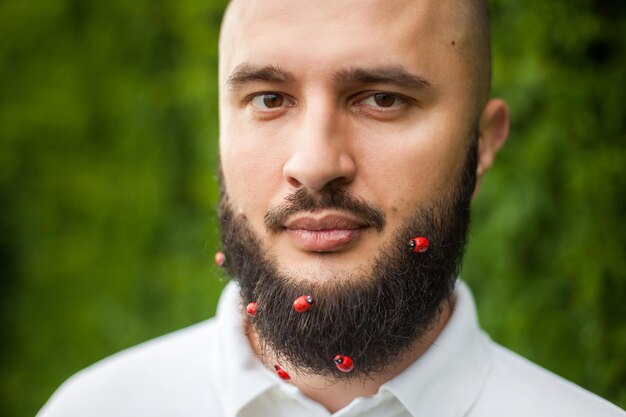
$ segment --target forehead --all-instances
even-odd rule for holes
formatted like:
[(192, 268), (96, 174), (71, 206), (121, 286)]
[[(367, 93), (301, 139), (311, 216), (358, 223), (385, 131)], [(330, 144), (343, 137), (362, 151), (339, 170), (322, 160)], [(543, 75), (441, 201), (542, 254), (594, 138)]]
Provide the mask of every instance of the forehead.
[(462, 61), (457, 51), (464, 40), (463, 22), (459, 17), (461, 10), (450, 0), (298, 0), (234, 0), (224, 20), (220, 44), (220, 74), (223, 80), (236, 66), (246, 63), (298, 68), (317, 74), (352, 65), (398, 65), (421, 72), (430, 70), (434, 72), (440, 71), (446, 62)]

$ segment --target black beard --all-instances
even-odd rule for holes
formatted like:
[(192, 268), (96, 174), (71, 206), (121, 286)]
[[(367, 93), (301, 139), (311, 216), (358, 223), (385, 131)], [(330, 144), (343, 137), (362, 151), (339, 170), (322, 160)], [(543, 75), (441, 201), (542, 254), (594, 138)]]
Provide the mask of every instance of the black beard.
[[(259, 337), (262, 353), (273, 353), (289, 372), (311, 373), (337, 379), (370, 378), (392, 369), (396, 361), (437, 322), (444, 302), (450, 299), (463, 256), (470, 219), (470, 202), (475, 182), (477, 141), (473, 140), (455, 188), (439, 194), (429, 205), (417, 206), (414, 214), (398, 231), (394, 240), (382, 248), (369, 274), (357, 269), (353, 274), (319, 282), (312, 277), (291, 278), (278, 270), (276, 260), (264, 253), (262, 243), (250, 228), (245, 218), (234, 215), (226, 192), (223, 188), (220, 211), (222, 241), (227, 260), (224, 268), (239, 284), (244, 305), (252, 301), (258, 304), (257, 315), (251, 322)], [(371, 215), (369, 222), (376, 228), (385, 224), (376, 208), (336, 190), (327, 192), (328, 197), (316, 200), (301, 190), (266, 217), (266, 227), (270, 230), (278, 224), (275, 220), (286, 214), (323, 207), (352, 212), (360, 218)], [(412, 253), (406, 241), (416, 236), (426, 236), (431, 243), (426, 253)], [(293, 310), (293, 300), (302, 295), (312, 295), (315, 303), (306, 313), (299, 313)], [(336, 368), (332, 358), (339, 354), (351, 357), (355, 364), (352, 372), (345, 374)]]

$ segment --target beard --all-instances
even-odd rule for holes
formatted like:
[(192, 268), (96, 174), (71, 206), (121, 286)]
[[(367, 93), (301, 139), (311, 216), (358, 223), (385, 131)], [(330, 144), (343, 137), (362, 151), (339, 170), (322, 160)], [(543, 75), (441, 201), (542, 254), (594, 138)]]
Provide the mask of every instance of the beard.
[[(464, 252), (470, 219), (470, 203), (476, 179), (477, 139), (476, 134), (470, 144), (464, 164), (454, 186), (441, 192), (427, 204), (416, 204), (415, 211), (394, 234), (392, 240), (382, 246), (369, 268), (356, 268), (320, 282), (308, 274), (287, 274), (280, 270), (275, 256), (264, 249), (261, 241), (251, 229), (245, 217), (235, 215), (222, 182), (220, 213), (222, 243), (227, 259), (224, 268), (238, 283), (244, 305), (253, 301), (258, 304), (257, 315), (249, 321), (258, 337), (262, 356), (273, 356), (290, 372), (320, 375), (329, 379), (344, 380), (375, 377), (391, 370), (396, 362), (418, 341), (431, 344), (423, 337), (438, 321), (444, 302), (450, 300)], [(385, 216), (378, 208), (349, 194), (342, 188), (330, 188), (313, 197), (304, 188), (287, 197), (281, 205), (269, 209), (265, 217), (265, 227), (271, 234), (282, 228), (283, 220), (293, 214), (318, 209), (333, 209), (351, 213), (379, 231), (385, 226)], [(431, 244), (426, 253), (412, 253), (406, 241), (417, 236), (426, 236)], [(296, 313), (291, 304), (300, 295), (312, 295), (315, 302), (305, 314)], [(353, 371), (345, 374), (336, 368), (332, 358), (339, 354), (349, 356), (355, 362)], [(333, 255), (320, 253), (320, 257)]]

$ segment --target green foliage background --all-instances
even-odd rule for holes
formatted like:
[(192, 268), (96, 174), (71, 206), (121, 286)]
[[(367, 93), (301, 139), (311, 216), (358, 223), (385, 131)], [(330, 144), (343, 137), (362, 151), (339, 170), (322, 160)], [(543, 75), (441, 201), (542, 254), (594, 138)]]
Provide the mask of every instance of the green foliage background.
[[(225, 1), (137, 0), (133, 1), (43, 0), (36, 2), (1, 0), (0, 5), (0, 191), (1, 339), (0, 416), (31, 417), (66, 377), (98, 359), (139, 342), (211, 316), (225, 279), (211, 261), (219, 245), (216, 220), (217, 106), (216, 93), (217, 35)], [(593, 0), (493, 0), (494, 92), (510, 101), (513, 117), (513, 133), (476, 199), (472, 237), (462, 275), (476, 291), (482, 324), (498, 342), (626, 408), (626, 222), (626, 181), (625, 60), (626, 2)]]

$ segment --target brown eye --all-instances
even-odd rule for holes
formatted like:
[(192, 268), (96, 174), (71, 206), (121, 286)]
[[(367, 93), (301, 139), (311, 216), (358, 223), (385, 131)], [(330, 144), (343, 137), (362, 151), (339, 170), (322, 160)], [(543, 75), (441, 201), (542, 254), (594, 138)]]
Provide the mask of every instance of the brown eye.
[(281, 95), (270, 93), (266, 94), (265, 93), (262, 97), (263, 105), (267, 108), (275, 108), (279, 107), (283, 105), (284, 99), (282, 95)]
[(278, 92), (257, 92), (246, 97), (243, 103), (246, 107), (248, 112), (248, 115), (258, 120), (273, 120), (284, 115), (289, 112), (290, 109), (294, 107), (296, 103), (289, 95)]
[(392, 94), (384, 93), (376, 93), (373, 98), (377, 106), (382, 107), (390, 107), (394, 105), (396, 101), (396, 96)]

